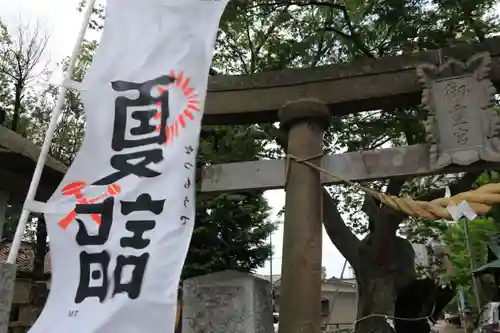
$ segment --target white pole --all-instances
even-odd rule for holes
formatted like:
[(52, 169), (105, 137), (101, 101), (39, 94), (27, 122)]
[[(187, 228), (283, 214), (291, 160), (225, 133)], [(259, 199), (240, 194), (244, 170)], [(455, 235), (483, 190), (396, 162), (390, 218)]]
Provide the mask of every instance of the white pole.
[[(30, 213), (25, 206), (34, 200), (41, 176), (51, 144), (54, 132), (56, 128), (59, 116), (64, 102), (67, 89), (62, 84), (59, 88), (58, 97), (54, 110), (51, 115), (51, 119), (37, 163), (34, 172), (26, 198), (22, 212), (18, 223), (7, 261), (8, 263), (15, 264), (16, 258), (18, 254), (26, 223)], [(64, 76), (66, 81), (71, 80), (74, 66), (78, 57), (90, 19), (95, 2), (95, 0), (89, 0), (80, 31), (73, 49), (69, 64)]]

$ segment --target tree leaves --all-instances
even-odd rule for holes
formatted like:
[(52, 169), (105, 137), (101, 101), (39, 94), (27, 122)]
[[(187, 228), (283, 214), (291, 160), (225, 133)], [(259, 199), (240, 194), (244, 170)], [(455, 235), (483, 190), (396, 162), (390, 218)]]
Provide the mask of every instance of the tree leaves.
[[(184, 278), (226, 269), (233, 269), (246, 272), (252, 271), (263, 265), (270, 255), (272, 250), (267, 240), (272, 231), (276, 229), (275, 224), (270, 221), (269, 207), (261, 192), (248, 192), (226, 193), (216, 195), (198, 194), (197, 200), (195, 228), (183, 273)], [(209, 164), (227, 163), (244, 161), (254, 159), (264, 152), (264, 148), (267, 143), (267, 136), (256, 126), (204, 126), (198, 154), (198, 167)]]
[[(450, 278), (458, 284), (464, 287), (464, 291), (467, 301), (468, 306), (475, 309), (475, 301), (473, 297), (472, 272), (470, 265), (464, 229), (464, 221), (461, 221), (449, 227), (443, 234), (443, 239), (448, 246), (450, 251), (450, 258), (453, 264), (454, 270), (454, 274)], [(491, 239), (498, 231), (492, 218), (478, 218), (469, 223), (469, 238), (475, 263), (477, 268), (485, 264), (487, 259), (487, 245)], [(483, 301), (487, 301), (489, 297), (492, 288), (491, 281), (486, 277), (483, 284), (484, 290)]]

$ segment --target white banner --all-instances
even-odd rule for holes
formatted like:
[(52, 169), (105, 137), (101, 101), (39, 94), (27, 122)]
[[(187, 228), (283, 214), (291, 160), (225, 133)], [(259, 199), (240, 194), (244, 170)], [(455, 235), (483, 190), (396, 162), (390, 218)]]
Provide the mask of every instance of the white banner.
[(86, 113), (86, 130), (84, 142), (62, 183), (48, 202), (46, 217), (50, 242), (52, 274), (51, 291), (43, 312), (29, 333), (172, 333), (174, 329), (178, 283), (194, 226), (195, 192), (195, 164), (209, 69), (219, 21), (228, 0), (107, 0), (105, 25), (99, 48), (82, 84), (81, 93)]

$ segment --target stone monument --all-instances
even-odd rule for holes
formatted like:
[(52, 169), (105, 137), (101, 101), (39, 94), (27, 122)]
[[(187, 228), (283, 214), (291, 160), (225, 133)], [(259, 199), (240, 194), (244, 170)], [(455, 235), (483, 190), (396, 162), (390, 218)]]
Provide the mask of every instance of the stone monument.
[(490, 71), (491, 61), (489, 53), (483, 52), (473, 56), (465, 63), (451, 58), (438, 67), (432, 64), (423, 64), (417, 68), (417, 74), (419, 81), (423, 88), (422, 102), (429, 112), (427, 124), (427, 139), (430, 144), (430, 163), (433, 168), (442, 168), (452, 164), (459, 165), (467, 165), (481, 160), (491, 162), (500, 162), (500, 119), (497, 113), (493, 108), (496, 89), (488, 77)]
[(269, 282), (251, 275), (234, 271), (228, 270), (184, 280), (183, 291), (183, 302), (182, 323), (183, 333), (273, 333), (273, 323), (271, 286)]
[(9, 326), (9, 317), (14, 289), (16, 277), (16, 265), (7, 263), (1, 263), (0, 266), (0, 333), (7, 333)]

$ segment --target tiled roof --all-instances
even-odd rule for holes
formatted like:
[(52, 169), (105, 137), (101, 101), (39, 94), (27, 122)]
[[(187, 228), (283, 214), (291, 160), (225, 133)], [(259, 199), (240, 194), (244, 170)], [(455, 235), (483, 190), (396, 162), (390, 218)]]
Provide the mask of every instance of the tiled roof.
[(326, 280), (326, 282), (337, 283), (351, 285), (356, 285), (356, 279), (354, 278), (346, 278), (340, 279), (334, 276)]
[[(21, 245), (19, 253), (17, 259), (16, 258), (17, 270), (20, 272), (29, 273), (33, 272), (33, 265), (35, 250), (35, 244), (24, 242)], [(0, 262), (6, 262), (7, 260), (11, 245), (12, 243), (3, 241), (0, 245)], [(50, 255), (48, 252), (45, 256), (44, 269), (45, 274), (50, 274)]]
[[(253, 275), (264, 280), (270, 281), (270, 277), (269, 275), (255, 274)], [(272, 275), (272, 283), (274, 284), (280, 280), (281, 279), (281, 275)]]

